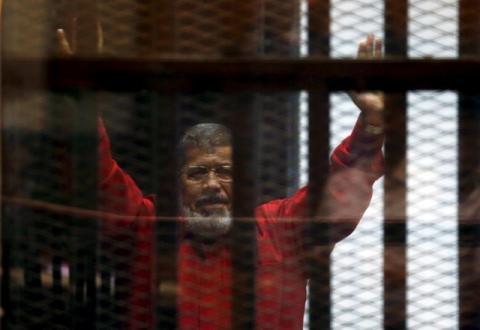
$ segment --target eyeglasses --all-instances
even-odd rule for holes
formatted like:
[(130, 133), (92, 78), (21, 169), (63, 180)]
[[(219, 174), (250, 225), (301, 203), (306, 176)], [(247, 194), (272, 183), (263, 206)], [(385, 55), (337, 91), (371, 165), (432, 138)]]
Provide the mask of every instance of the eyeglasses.
[(199, 166), (192, 166), (186, 167), (183, 171), (187, 179), (193, 182), (198, 183), (204, 181), (209, 175), (211, 171), (213, 171), (218, 180), (224, 182), (231, 182), (233, 179), (233, 173), (231, 165), (221, 165), (213, 167), (210, 167), (198, 165)]

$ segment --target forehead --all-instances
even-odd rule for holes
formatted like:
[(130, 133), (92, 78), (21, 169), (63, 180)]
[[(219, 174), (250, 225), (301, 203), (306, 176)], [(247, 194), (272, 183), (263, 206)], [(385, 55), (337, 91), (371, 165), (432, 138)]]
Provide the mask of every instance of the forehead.
[(232, 146), (220, 146), (218, 147), (209, 148), (208, 150), (200, 148), (191, 148), (186, 151), (185, 156), (185, 165), (224, 165), (228, 164), (231, 165), (232, 157)]

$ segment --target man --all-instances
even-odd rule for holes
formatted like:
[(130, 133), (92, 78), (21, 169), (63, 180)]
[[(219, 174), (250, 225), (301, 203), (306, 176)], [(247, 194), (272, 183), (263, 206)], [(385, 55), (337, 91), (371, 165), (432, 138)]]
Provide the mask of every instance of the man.
[[(182, 213), (178, 220), (181, 224), (181, 235), (179, 241), (176, 285), (171, 289), (176, 293), (178, 314), (177, 323), (179, 329), (227, 329), (231, 327), (231, 306), (232, 280), (231, 257), (227, 241), (232, 222), (232, 149), (230, 133), (225, 127), (215, 124), (201, 124), (189, 129), (182, 138), (179, 147), (181, 169), (179, 175)], [(304, 236), (307, 211), (308, 188), (304, 187), (289, 198), (272, 201), (255, 208), (257, 260), (255, 272), (255, 296), (256, 328), (261, 329), (301, 329), (306, 297), (306, 284)], [(99, 127), (100, 176), (101, 204), (105, 212), (104, 235), (115, 240), (122, 229), (134, 233), (133, 260), (127, 273), (131, 275), (131, 299), (128, 303), (130, 329), (152, 327), (152, 307), (154, 298), (152, 276), (154, 270), (153, 225), (155, 218), (154, 198), (144, 196), (131, 177), (121, 169), (111, 156), (109, 139), (101, 120)], [(383, 173), (381, 147), (383, 139), (382, 113), (384, 96), (380, 93), (352, 93), (351, 98), (362, 111), (352, 133), (332, 154), (331, 170), (324, 200), (330, 210), (330, 221), (349, 219), (350, 223), (342, 227), (342, 231), (334, 234), (337, 242), (352, 232), (370, 201), (373, 183)], [(359, 57), (381, 57), (381, 42), (370, 35), (359, 46)], [(59, 31), (60, 44), (66, 54), (70, 53), (63, 32)]]

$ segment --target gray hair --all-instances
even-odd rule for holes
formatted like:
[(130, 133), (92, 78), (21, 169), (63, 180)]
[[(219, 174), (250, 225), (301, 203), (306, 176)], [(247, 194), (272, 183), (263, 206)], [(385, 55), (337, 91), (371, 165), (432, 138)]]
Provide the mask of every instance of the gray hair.
[(195, 148), (203, 150), (207, 152), (212, 152), (214, 147), (227, 146), (231, 146), (232, 142), (231, 132), (226, 126), (215, 123), (203, 123), (192, 126), (188, 129), (181, 138), (177, 149), (177, 153), (179, 161), (179, 165), (183, 166), (185, 161), (185, 157), (187, 150)]

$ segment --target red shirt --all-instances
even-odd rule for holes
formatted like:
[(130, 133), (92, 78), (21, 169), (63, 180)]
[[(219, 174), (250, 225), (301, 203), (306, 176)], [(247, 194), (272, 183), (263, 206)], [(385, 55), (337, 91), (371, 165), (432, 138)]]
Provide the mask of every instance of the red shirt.
[[(303, 231), (307, 199), (307, 188), (302, 188), (291, 197), (269, 202), (256, 208), (255, 213), (257, 225), (257, 256), (255, 299), (256, 329), (302, 329), (306, 294), (306, 277), (303, 265), (304, 248)], [(122, 240), (121, 230), (133, 233), (134, 257), (128, 271), (131, 276), (131, 300), (129, 304), (129, 329), (151, 328), (152, 320), (153, 283), (154, 257), (152, 239), (155, 210), (152, 198), (144, 196), (130, 176), (123, 171), (111, 157), (109, 139), (101, 122), (99, 126), (100, 146), (101, 206), (106, 213), (103, 233), (107, 240)], [(201, 249), (185, 236), (179, 244), (177, 271), (177, 287), (169, 288), (177, 293), (178, 329), (229, 329), (231, 320), (231, 260), (228, 248), (220, 242), (208, 249)], [(364, 138), (357, 125), (351, 135), (338, 146), (332, 155), (332, 168), (327, 187), (332, 221), (350, 219), (351, 224), (336, 236), (337, 241), (351, 233), (366, 209), (371, 198), (373, 182), (381, 175), (383, 168), (380, 146), (370, 156), (366, 156), (370, 161), (358, 162), (359, 156), (365, 157), (361, 150), (355, 150), (355, 142)]]

